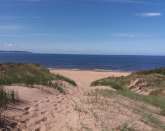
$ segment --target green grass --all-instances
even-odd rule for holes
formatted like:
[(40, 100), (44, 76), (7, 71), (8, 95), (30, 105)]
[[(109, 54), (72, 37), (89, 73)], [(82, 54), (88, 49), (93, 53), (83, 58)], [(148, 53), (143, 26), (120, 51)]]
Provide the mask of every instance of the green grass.
[(134, 100), (137, 101), (146, 102), (144, 103), (150, 104), (154, 106), (158, 107), (163, 110), (165, 110), (165, 97), (157, 96), (146, 96), (137, 94), (129, 90), (120, 90), (116, 92), (112, 91), (107, 89), (108, 90), (98, 90), (97, 92), (101, 95), (106, 97), (110, 97), (116, 94), (124, 96)]
[(91, 83), (91, 86), (113, 86), (111, 87), (117, 90), (123, 90), (123, 87), (120, 85), (122, 85), (122, 81), (117, 81), (119, 80), (115, 78), (111, 79), (110, 77), (108, 78), (107, 78), (95, 81)]
[(161, 68), (157, 69), (147, 70), (136, 72), (135, 73), (135, 74), (142, 75), (154, 74), (158, 74), (165, 75), (165, 68)]
[[(165, 69), (157, 69), (155, 70), (145, 71), (133, 73), (128, 76), (124, 77), (120, 77), (114, 78), (116, 77), (110, 77), (98, 80), (91, 83), (91, 86), (98, 86), (100, 85), (105, 86), (109, 86), (117, 90), (117, 93), (124, 96), (132, 99), (137, 101), (141, 101), (152, 105), (158, 107), (162, 109), (161, 114), (164, 114), (165, 108), (165, 97), (163, 93), (162, 93), (165, 89)], [(131, 82), (132, 81), (138, 79), (136, 78), (140, 79), (144, 79), (144, 80), (147, 84), (148, 85), (144, 88), (153, 89), (155, 90), (149, 94), (151, 95), (146, 96), (138, 94), (128, 89), (128, 87)], [(113, 94), (107, 91), (105, 94), (105, 92), (102, 94), (106, 95)]]
[(162, 68), (160, 69), (145, 71), (136, 72), (124, 77), (109, 77), (98, 80), (95, 81), (91, 83), (91, 86), (100, 86), (98, 85), (106, 86), (110, 86), (115, 89), (120, 90), (124, 89), (128, 89), (129, 86), (131, 82), (136, 80), (138, 79), (142, 79), (147, 85), (143, 88), (146, 90), (154, 90), (151, 93), (151, 95), (160, 96), (165, 96), (165, 69)]
[[(95, 95), (98, 94), (102, 96), (111, 98), (117, 96), (117, 95), (121, 95), (134, 100), (137, 101), (145, 102), (145, 103), (153, 105), (160, 108), (161, 110), (162, 108), (162, 113), (161, 111), (160, 115), (163, 115), (165, 108), (165, 98), (154, 96), (145, 96), (136, 94), (128, 90), (124, 90), (114, 91), (107, 89), (97, 89), (97, 91), (96, 89), (94, 93), (93, 91), (91, 95)], [(152, 126), (157, 129), (160, 129), (165, 130), (165, 124), (158, 118), (153, 115), (148, 110), (147, 112), (142, 110), (138, 110), (138, 112), (142, 117), (142, 121), (147, 124)], [(120, 128), (121, 131), (125, 131), (129, 130), (132, 131), (135, 129), (130, 128), (126, 125)]]
[[(72, 80), (68, 78), (61, 75), (57, 75), (50, 73), (48, 69), (42, 67), (42, 66), (34, 64), (0, 64), (0, 85), (4, 85), (19, 84), (24, 84), (28, 86), (38, 85), (42, 85), (49, 86), (53, 87), (57, 89), (61, 92), (63, 92), (64, 91), (62, 85), (57, 83), (59, 80), (64, 81), (74, 86), (76, 86), (76, 83)], [(56, 83), (54, 82), (57, 81)]]
[(147, 124), (159, 129), (162, 129), (164, 131), (165, 129), (165, 124), (161, 121), (159, 121), (161, 120), (157, 118), (152, 115), (153, 114), (147, 113), (143, 113), (143, 120), (142, 121)]
[(129, 127), (127, 123), (125, 123), (121, 128), (120, 126), (120, 131), (135, 131), (135, 129), (134, 129), (130, 127)]
[(76, 86), (76, 83), (72, 80), (68, 78), (58, 74), (56, 75), (49, 72), (49, 70), (39, 65), (33, 64), (0, 64), (0, 128), (3, 127), (5, 127), (5, 113), (4, 113), (7, 109), (9, 104), (15, 102), (16, 98), (15, 99), (15, 94), (13, 91), (7, 92), (3, 87), (4, 85), (21, 84), (32, 87), (34, 87), (34, 85), (42, 85), (54, 88), (58, 90), (59, 92), (64, 93), (65, 93), (64, 86), (65, 86), (63, 82), (65, 82), (72, 85), (72, 86)]
[(153, 91), (149, 94), (151, 95), (158, 96), (165, 96), (165, 89), (158, 89)]
[(54, 76), (54, 79), (57, 80), (62, 80), (67, 82), (74, 86), (77, 86), (76, 82), (68, 78), (58, 74)]
[(157, 96), (150, 96), (152, 95), (146, 96), (137, 94), (129, 90), (126, 90), (122, 91), (118, 91), (118, 93), (126, 97), (130, 98), (134, 100), (141, 101), (147, 103), (148, 103), (157, 107), (161, 108), (163, 111), (165, 108), (165, 97)]
[(13, 91), (9, 92), (5, 91), (2, 86), (1, 88), (0, 86), (0, 108), (3, 109), (1, 108), (6, 108), (7, 105), (11, 102), (15, 102), (16, 98), (15, 97), (15, 93)]
[(7, 93), (6, 89), (5, 91), (3, 87), (0, 87), (0, 130), (1, 128), (6, 129), (5, 127), (6, 127), (5, 111), (8, 109), (8, 105), (11, 103), (15, 103), (16, 101), (16, 96), (14, 91), (9, 91), (11, 92), (8, 91)]

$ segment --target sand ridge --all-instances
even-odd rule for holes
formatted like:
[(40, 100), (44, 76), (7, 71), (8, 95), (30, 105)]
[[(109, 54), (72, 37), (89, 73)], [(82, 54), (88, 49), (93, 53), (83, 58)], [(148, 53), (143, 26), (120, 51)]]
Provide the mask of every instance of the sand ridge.
[[(79, 87), (71, 88), (66, 95), (62, 94), (55, 90), (47, 88), (43, 90), (36, 88), (31, 88), (15, 86), (9, 88), (16, 91), (20, 99), (26, 102), (16, 106), (15, 110), (9, 110), (7, 114), (11, 118), (13, 118), (13, 121), (17, 122), (16, 126), (15, 131), (19, 130), (24, 131), (84, 131), (88, 130), (97, 131), (101, 131), (102, 123), (97, 123), (90, 111), (90, 106), (84, 103), (84, 100), (88, 99), (86, 94), (90, 92), (93, 89), (90, 87), (90, 83), (95, 80), (98, 79), (110, 76), (124, 76), (129, 74), (129, 72), (105, 72), (91, 71), (69, 70), (51, 70), (52, 73), (61, 74), (70, 78), (76, 81)], [(117, 128), (118, 126), (126, 120), (128, 121), (132, 121), (132, 119), (139, 118), (135, 115), (131, 113), (133, 112), (127, 108), (123, 108), (122, 104), (118, 103), (116, 99), (111, 99), (107, 102), (111, 105), (107, 108), (110, 114), (106, 114), (106, 112), (102, 115), (114, 117), (116, 119), (110, 119), (108, 123), (112, 124), (113, 129)], [(122, 103), (126, 102), (123, 98), (119, 98), (122, 100), (118, 100)], [(146, 130), (150, 130), (150, 127), (144, 126)], [(138, 124), (142, 125), (143, 123), (137, 121)], [(125, 105), (128, 106), (130, 102)]]

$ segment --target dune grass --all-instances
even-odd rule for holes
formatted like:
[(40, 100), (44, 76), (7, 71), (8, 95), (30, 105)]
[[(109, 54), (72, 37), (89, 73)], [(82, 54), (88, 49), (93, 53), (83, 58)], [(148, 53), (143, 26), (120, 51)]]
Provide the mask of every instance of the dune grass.
[[(109, 86), (117, 90), (117, 93), (124, 96), (132, 99), (135, 100), (144, 102), (160, 108), (161, 108), (162, 112), (161, 114), (163, 115), (165, 111), (165, 97), (162, 92), (163, 91), (165, 90), (165, 69), (161, 69), (163, 68), (159, 69), (147, 71), (144, 71), (133, 73), (128, 76), (122, 77), (116, 77), (118, 78), (112, 77), (105, 78), (98, 80), (97, 80), (91, 83), (91, 86), (98, 86), (100, 85), (105, 86)], [(136, 78), (144, 79), (144, 80), (147, 84), (146, 88), (154, 89), (154, 91), (149, 94), (151, 95), (146, 96), (138, 94), (130, 90), (129, 89), (128, 87), (132, 80), (138, 79)], [(104, 91), (104, 95), (109, 95), (113, 93), (111, 93), (107, 91), (106, 94)]]
[(14, 91), (9, 91), (11, 92), (8, 91), (7, 93), (6, 89), (5, 91), (3, 87), (0, 87), (0, 128), (4, 128), (2, 129), (6, 128), (5, 125), (6, 125), (5, 122), (5, 113), (4, 112), (8, 109), (8, 105), (11, 103), (15, 103), (16, 99), (16, 95), (15, 95)]
[(8, 92), (3, 89), (3, 87), (0, 87), (0, 111), (2, 108), (6, 108), (7, 104), (9, 104), (11, 102), (15, 102), (16, 98), (15, 97), (15, 93), (12, 91)]
[[(163, 115), (155, 112), (153, 112), (147, 108), (145, 107), (147, 107), (149, 103), (158, 107), (160, 106), (162, 110), (164, 108), (165, 104), (164, 105), (164, 101), (162, 98), (162, 103), (159, 103), (159, 100), (157, 101), (154, 100), (154, 103), (149, 97), (136, 94), (128, 90), (126, 91), (124, 90), (114, 91), (107, 89), (95, 89), (95, 90), (89, 93), (89, 95), (93, 97), (95, 99), (92, 101), (99, 103), (100, 103), (100, 107), (102, 107), (101, 103), (102, 104), (103, 103), (107, 105), (108, 105), (108, 102), (103, 102), (104, 99), (103, 98), (107, 98), (105, 100), (108, 98), (111, 99), (118, 98), (120, 97), (117, 97), (121, 95), (136, 101), (146, 102), (146, 104), (145, 105), (141, 103), (141, 107), (138, 103), (139, 106), (137, 106), (136, 103), (132, 109), (134, 110), (132, 111), (140, 115), (141, 116), (140, 121), (142, 121), (148, 125), (152, 126), (156, 131), (156, 129), (165, 131), (165, 125), (161, 118), (157, 116), (159, 115)], [(120, 127), (120, 130), (134, 130), (133, 126), (130, 126), (128, 122)], [(121, 102), (122, 97), (119, 99), (115, 99), (118, 100), (114, 102), (118, 102), (117, 101)], [(158, 105), (154, 105), (157, 103), (158, 103)], [(123, 99), (124, 101), (127, 99)], [(128, 108), (130, 108), (129, 105)], [(101, 97), (99, 96), (102, 96), (102, 98)], [(111, 107), (111, 104), (110, 105)]]
[(74, 86), (76, 86), (76, 83), (72, 80), (68, 78), (61, 75), (57, 75), (50, 73), (48, 69), (42, 67), (42, 66), (34, 64), (0, 64), (0, 85), (4, 85), (19, 84), (24, 84), (28, 86), (38, 85), (42, 85), (49, 86), (53, 87), (57, 89), (61, 92), (63, 92), (63, 87), (61, 87), (61, 84), (58, 84), (60, 80), (68, 83)]
[(165, 124), (158, 118), (153, 116), (152, 114), (148, 113), (144, 113), (142, 114), (143, 116), (143, 122), (156, 128), (157, 128), (158, 131), (160, 129), (164, 131), (165, 129)]
[(149, 74), (145, 75), (143, 74), (141, 75), (139, 74), (134, 73), (130, 75), (125, 77), (111, 77), (105, 78), (98, 80), (95, 81), (91, 83), (91, 86), (100, 86), (98, 85), (106, 86), (110, 86), (115, 89), (119, 89), (121, 90), (127, 88), (128, 88), (128, 87), (132, 81), (135, 81), (137, 79), (143, 79), (146, 84), (147, 82), (146, 89), (152, 89), (154, 92), (151, 94), (153, 94), (153, 96), (155, 91), (155, 95), (156, 95), (156, 92), (158, 92), (157, 95), (162, 95), (164, 94), (160, 92), (163, 92), (165, 89), (165, 76), (160, 74)]
[(64, 93), (65, 93), (63, 81), (64, 82), (71, 84), (72, 86), (76, 86), (76, 83), (72, 80), (68, 78), (58, 74), (56, 75), (49, 72), (49, 70), (39, 65), (33, 64), (0, 64), (0, 128), (6, 128), (5, 117), (5, 112), (7, 109), (9, 104), (15, 102), (16, 100), (16, 96), (14, 92), (12, 91), (6, 91), (3, 87), (3, 86), (8, 85), (19, 84), (27, 86), (34, 87), (34, 85), (41, 85), (51, 87), (57, 89), (59, 92)]
[(165, 97), (159, 96), (151, 96), (153, 95), (146, 96), (137, 94), (129, 90), (125, 90), (123, 91), (119, 91), (119, 95), (120, 94), (129, 98), (133, 99), (134, 100), (141, 101), (147, 103), (148, 103), (157, 107), (162, 108), (160, 109), (165, 110)]
[(152, 90), (151, 95), (160, 96), (165, 96), (165, 68), (160, 68), (162, 69), (157, 69), (153, 70), (145, 71), (136, 72), (124, 77), (111, 77), (105, 78), (98, 80), (95, 81), (91, 83), (91, 86), (100, 86), (98, 85), (107, 86), (111, 86), (113, 88), (118, 90), (118, 89), (122, 90), (123, 89), (128, 89), (129, 86), (131, 82), (135, 81), (135, 80), (139, 79), (143, 80), (144, 84), (145, 82), (146, 84), (144, 88), (146, 89), (144, 90)]

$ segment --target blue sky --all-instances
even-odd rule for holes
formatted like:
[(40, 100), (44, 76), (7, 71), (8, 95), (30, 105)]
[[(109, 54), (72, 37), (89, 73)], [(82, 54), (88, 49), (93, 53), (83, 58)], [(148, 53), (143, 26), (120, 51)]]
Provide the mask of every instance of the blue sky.
[(165, 55), (165, 0), (0, 0), (0, 50), (26, 50), (36, 52), (50, 53), (95, 54), (123, 54), (146, 55)]

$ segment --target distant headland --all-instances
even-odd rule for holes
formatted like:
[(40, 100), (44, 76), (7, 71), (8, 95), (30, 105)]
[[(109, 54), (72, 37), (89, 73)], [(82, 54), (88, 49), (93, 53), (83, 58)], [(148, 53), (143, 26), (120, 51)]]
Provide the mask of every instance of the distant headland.
[(6, 51), (0, 50), (0, 53), (19, 53), (28, 54), (33, 52), (27, 51)]

